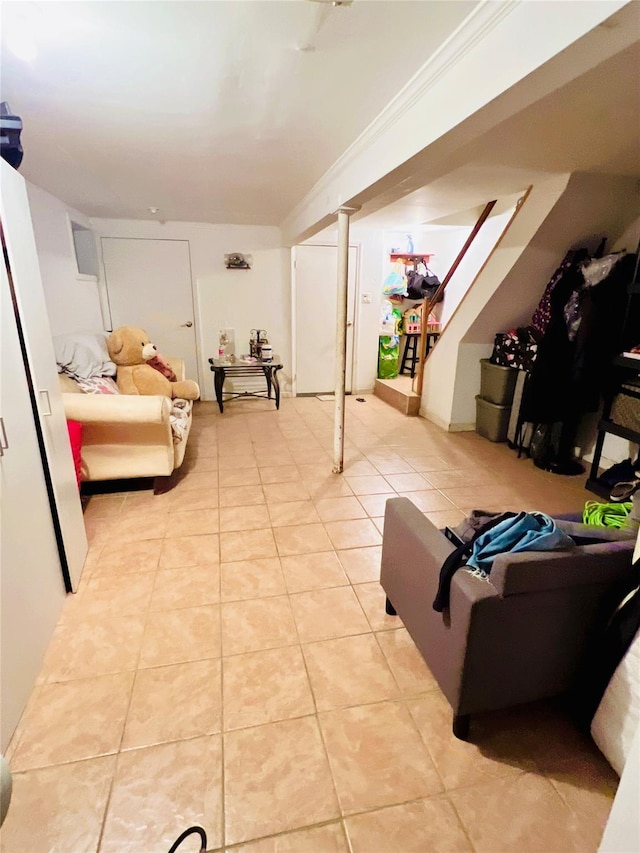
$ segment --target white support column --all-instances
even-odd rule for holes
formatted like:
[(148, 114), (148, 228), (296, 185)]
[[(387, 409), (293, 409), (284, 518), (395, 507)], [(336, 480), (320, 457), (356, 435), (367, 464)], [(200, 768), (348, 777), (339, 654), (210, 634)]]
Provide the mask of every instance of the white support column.
[(359, 208), (343, 207), (337, 211), (338, 218), (337, 277), (336, 347), (335, 402), (334, 429), (334, 456), (333, 473), (342, 473), (344, 465), (344, 437), (345, 403), (346, 349), (348, 290), (349, 226), (351, 213), (356, 212)]

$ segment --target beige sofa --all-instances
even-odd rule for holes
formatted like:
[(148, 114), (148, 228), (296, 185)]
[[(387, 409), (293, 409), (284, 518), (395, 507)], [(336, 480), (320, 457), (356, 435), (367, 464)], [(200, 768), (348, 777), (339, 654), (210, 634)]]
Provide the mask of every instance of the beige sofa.
[[(173, 401), (163, 396), (145, 396), (98, 394), (84, 393), (69, 376), (60, 375), (66, 417), (82, 423), (82, 478), (87, 482), (121, 479), (154, 477), (159, 478), (156, 482), (156, 492), (167, 486), (165, 481), (183, 462), (192, 420), (190, 412), (182, 437), (174, 440), (170, 419)], [(178, 379), (185, 379), (184, 362), (179, 359), (167, 358)]]

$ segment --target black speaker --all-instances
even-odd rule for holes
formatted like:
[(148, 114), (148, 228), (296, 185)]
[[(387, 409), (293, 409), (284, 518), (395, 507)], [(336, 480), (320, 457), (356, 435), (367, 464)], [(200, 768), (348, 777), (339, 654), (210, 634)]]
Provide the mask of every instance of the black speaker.
[(7, 101), (0, 103), (0, 154), (4, 160), (17, 170), (22, 162), (23, 154), (23, 149), (20, 140), (20, 135), (23, 127), (21, 118), (12, 114)]

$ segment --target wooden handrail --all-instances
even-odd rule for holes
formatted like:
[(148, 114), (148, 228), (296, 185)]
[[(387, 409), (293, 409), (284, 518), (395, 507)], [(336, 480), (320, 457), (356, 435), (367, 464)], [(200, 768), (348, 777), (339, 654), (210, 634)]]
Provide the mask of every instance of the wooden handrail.
[(421, 330), (419, 349), (420, 356), (416, 380), (416, 393), (421, 396), (423, 387), (424, 366), (426, 361), (425, 351), (426, 347), (427, 323), (431, 310), (441, 299), (448, 283), (454, 274), (487, 218), (498, 200), (494, 200), (487, 203), (470, 234), (431, 300), (423, 302)]

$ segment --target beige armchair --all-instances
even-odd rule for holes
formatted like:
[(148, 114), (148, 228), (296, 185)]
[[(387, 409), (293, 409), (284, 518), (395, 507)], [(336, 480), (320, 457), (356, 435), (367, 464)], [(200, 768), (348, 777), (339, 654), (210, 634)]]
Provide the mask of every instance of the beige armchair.
[[(190, 413), (183, 436), (178, 440), (174, 439), (170, 419), (173, 401), (163, 396), (103, 395), (82, 393), (68, 377), (63, 377), (61, 381), (66, 418), (82, 423), (82, 478), (89, 482), (107, 480), (156, 477), (156, 492), (166, 489), (166, 480), (183, 462), (192, 420)], [(184, 364), (182, 360), (167, 358), (179, 380), (184, 378)]]

